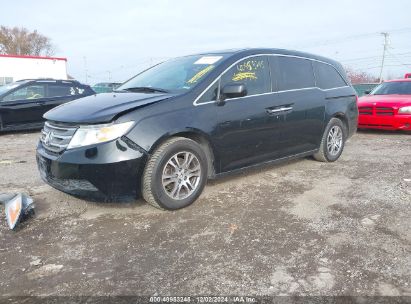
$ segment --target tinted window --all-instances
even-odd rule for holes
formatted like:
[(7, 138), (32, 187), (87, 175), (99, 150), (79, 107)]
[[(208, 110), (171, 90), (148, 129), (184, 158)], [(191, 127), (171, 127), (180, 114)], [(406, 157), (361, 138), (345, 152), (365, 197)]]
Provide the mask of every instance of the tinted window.
[(218, 81), (212, 85), (198, 100), (197, 103), (202, 103), (206, 102), (213, 101), (217, 100), (217, 96), (218, 92), (219, 81)]
[(336, 70), (335, 68), (330, 65), (322, 63), (316, 62), (315, 61), (316, 69), (316, 74), (317, 86), (323, 89), (329, 89), (338, 87), (342, 87), (347, 85), (341, 76)]
[(26, 100), (37, 99), (44, 98), (45, 96), (45, 86), (42, 84), (37, 84), (35, 85), (31, 85), (23, 87), (4, 97), (3, 101)]
[(315, 85), (314, 76), (311, 62), (310, 60), (288, 57), (277, 57), (277, 65), (273, 68), (278, 70), (272, 73), (277, 76), (278, 89), (281, 91), (286, 90), (290, 90), (297, 89), (314, 87)]
[(73, 87), (67, 86), (69, 85), (59, 84), (48, 84), (48, 97), (52, 97), (65, 96), (74, 95), (76, 94)]
[(407, 81), (402, 81), (397, 82), (386, 82), (381, 84), (373, 90), (370, 94), (371, 95), (390, 95), (394, 94), (403, 95), (411, 95), (411, 82)]
[(49, 83), (48, 86), (48, 92), (47, 97), (51, 97), (68, 96), (83, 94), (84, 92), (84, 88), (68, 84), (58, 84)]
[(252, 95), (270, 92), (271, 91), (271, 87), (269, 70), (269, 66), (266, 58), (261, 56), (246, 59), (241, 61), (228, 70), (225, 74), (221, 76), (221, 84), (220, 88), (223, 88), (226, 84), (233, 83), (238, 83), (245, 84), (247, 91), (247, 95)]
[(80, 86), (76, 86), (75, 88), (74, 86), (76, 96), (78, 94), (85, 94), (85, 90), (87, 89), (87, 93), (93, 93), (90, 88), (89, 90), (87, 87)]

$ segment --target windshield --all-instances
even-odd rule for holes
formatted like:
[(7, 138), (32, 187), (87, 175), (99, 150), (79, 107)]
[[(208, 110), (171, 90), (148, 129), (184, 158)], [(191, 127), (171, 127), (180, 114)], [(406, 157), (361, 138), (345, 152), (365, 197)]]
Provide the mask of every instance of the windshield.
[(12, 84), (3, 85), (5, 86), (0, 86), (0, 95), (1, 95), (15, 88), (20, 85), (22, 84), (20, 83), (10, 83)]
[(373, 90), (370, 94), (371, 95), (396, 95), (394, 94), (403, 95), (411, 95), (411, 82), (405, 81), (400, 81), (396, 82), (386, 82), (381, 84)]
[(173, 93), (182, 93), (189, 90), (197, 84), (219, 64), (224, 60), (222, 59), (228, 55), (226, 54), (215, 54), (211, 55), (198, 55), (182, 57), (170, 60), (159, 64), (137, 75), (116, 89), (119, 90), (131, 90), (137, 88), (153, 88)]

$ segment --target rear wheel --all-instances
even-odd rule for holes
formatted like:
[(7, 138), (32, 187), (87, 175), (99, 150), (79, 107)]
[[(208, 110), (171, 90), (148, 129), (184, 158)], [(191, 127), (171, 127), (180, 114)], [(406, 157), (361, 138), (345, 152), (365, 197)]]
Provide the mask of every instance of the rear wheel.
[(168, 140), (158, 147), (148, 161), (143, 174), (142, 187), (142, 193), (143, 197), (148, 203), (157, 208), (171, 210), (183, 208), (194, 202), (200, 195), (205, 185), (207, 176), (207, 161), (206, 156), (199, 145), (194, 141), (186, 138), (179, 137)]
[(325, 129), (321, 142), (319, 151), (313, 155), (316, 160), (324, 162), (333, 162), (337, 160), (340, 156), (343, 150), (345, 144), (346, 134), (346, 129), (343, 123), (340, 119), (336, 118), (332, 118)]

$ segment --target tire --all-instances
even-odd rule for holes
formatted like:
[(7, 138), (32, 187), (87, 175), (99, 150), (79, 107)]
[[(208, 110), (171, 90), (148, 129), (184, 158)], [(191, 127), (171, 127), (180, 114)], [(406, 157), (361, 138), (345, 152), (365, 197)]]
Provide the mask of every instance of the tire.
[[(144, 200), (154, 207), (165, 210), (174, 210), (186, 207), (193, 203), (199, 197), (203, 190), (207, 179), (207, 160), (206, 155), (199, 144), (190, 139), (180, 137), (176, 137), (167, 140), (157, 148), (147, 162), (143, 173), (142, 182), (142, 195)], [(199, 166), (199, 171), (195, 169)]]
[[(346, 128), (344, 124), (340, 119), (336, 118), (332, 118), (325, 129), (321, 142), (319, 150), (313, 156), (317, 161), (326, 162), (333, 162), (337, 160), (340, 156), (344, 148), (347, 132)], [(340, 138), (340, 140), (332, 140), (333, 135), (330, 133), (339, 134), (339, 135), (334, 137)], [(336, 146), (332, 143), (338, 143), (339, 141), (339, 147), (336, 151)]]

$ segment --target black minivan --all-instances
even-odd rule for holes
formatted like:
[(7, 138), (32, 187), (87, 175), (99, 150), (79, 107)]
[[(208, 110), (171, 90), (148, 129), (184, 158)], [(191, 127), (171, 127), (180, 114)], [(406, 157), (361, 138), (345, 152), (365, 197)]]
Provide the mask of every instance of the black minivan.
[(333, 60), (301, 52), (276, 49), (246, 49), (215, 52), (181, 57), (164, 62), (144, 71), (123, 84), (114, 93), (104, 93), (83, 98), (56, 108), (45, 114), (46, 121), (37, 150), (37, 161), (42, 178), (56, 189), (75, 195), (114, 199), (126, 195), (142, 196), (147, 202), (156, 207), (171, 210), (185, 207), (195, 201), (201, 193), (208, 178), (214, 178), (224, 174), (256, 165), (312, 155), (319, 161), (330, 162), (337, 160), (343, 151), (345, 141), (356, 131), (358, 115), (355, 90), (350, 86), (342, 66)]

